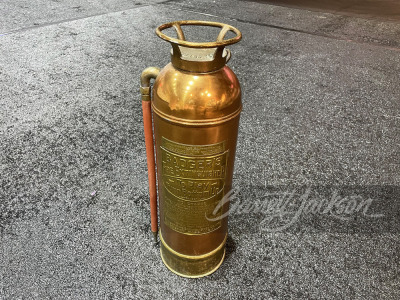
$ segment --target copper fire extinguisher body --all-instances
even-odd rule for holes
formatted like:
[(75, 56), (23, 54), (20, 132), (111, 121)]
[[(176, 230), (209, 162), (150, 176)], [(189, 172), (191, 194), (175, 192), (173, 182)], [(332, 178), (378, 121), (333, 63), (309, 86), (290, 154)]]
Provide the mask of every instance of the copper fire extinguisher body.
[[(182, 21), (161, 25), (156, 34), (172, 43), (171, 62), (159, 72), (154, 83), (151, 105), (153, 115), (160, 217), (160, 227), (159, 234), (162, 260), (167, 267), (176, 274), (187, 277), (201, 277), (216, 271), (224, 259), (228, 228), (228, 210), (229, 202), (224, 198), (231, 191), (240, 113), (242, 108), (240, 87), (236, 74), (225, 64), (230, 57), (230, 52), (223, 48), (228, 44), (232, 44), (240, 40), (241, 36), (239, 31), (231, 26), (219, 23), (195, 21)], [(185, 41), (181, 25), (197, 25), (221, 27), (221, 32), (216, 42), (206, 43), (194, 43)], [(167, 27), (174, 27), (179, 35), (177, 40), (164, 35), (160, 32)], [(224, 40), (224, 35), (230, 30), (236, 33), (235, 39)]]

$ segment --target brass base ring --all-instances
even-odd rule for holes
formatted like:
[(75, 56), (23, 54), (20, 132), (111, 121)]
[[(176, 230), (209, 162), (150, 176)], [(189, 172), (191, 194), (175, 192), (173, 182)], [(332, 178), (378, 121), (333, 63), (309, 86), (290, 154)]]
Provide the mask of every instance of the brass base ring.
[(217, 270), (221, 265), (224, 259), (225, 255), (225, 245), (227, 237), (226, 235), (223, 242), (214, 250), (208, 253), (202, 255), (192, 256), (182, 254), (170, 248), (165, 242), (162, 237), (161, 230), (160, 232), (160, 237), (161, 245), (160, 249), (162, 261), (170, 271), (180, 276), (190, 278), (196, 278), (203, 277), (209, 275)]

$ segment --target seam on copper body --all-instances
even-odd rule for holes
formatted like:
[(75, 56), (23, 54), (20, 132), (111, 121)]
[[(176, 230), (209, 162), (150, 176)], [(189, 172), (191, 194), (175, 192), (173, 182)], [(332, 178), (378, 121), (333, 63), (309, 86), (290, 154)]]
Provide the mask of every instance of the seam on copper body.
[(179, 123), (179, 125), (196, 126), (203, 126), (214, 125), (224, 123), (229, 121), (233, 119), (239, 115), (242, 110), (242, 105), (234, 112), (228, 115), (221, 118), (216, 119), (200, 120), (191, 120), (172, 117), (162, 112), (154, 106), (153, 102), (152, 105), (153, 112), (163, 119), (170, 122), (175, 123)]

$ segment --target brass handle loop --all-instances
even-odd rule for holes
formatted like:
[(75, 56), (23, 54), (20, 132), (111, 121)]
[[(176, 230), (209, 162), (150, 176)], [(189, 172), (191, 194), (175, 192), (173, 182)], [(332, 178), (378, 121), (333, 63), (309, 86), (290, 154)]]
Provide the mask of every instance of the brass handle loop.
[[(176, 21), (164, 24), (160, 26), (156, 29), (156, 34), (161, 38), (171, 43), (186, 47), (193, 48), (211, 48), (222, 47), (236, 43), (240, 41), (242, 37), (241, 32), (236, 28), (230, 25), (222, 23), (216, 22), (205, 21), (189, 20), (183, 21)], [(199, 26), (204, 26), (217, 27), (222, 28), (218, 36), (216, 41), (212, 42), (192, 42), (186, 41), (184, 34), (182, 30), (181, 26), (188, 26), (186, 25)], [(161, 32), (164, 30), (171, 27), (175, 28), (178, 38), (173, 38)], [(232, 38), (228, 39), (224, 39), (226, 34), (230, 31), (236, 34), (236, 36)]]
[(175, 29), (177, 33), (179, 39), (184, 41), (186, 40), (184, 34), (180, 25), (181, 24), (174, 24), (173, 26)]

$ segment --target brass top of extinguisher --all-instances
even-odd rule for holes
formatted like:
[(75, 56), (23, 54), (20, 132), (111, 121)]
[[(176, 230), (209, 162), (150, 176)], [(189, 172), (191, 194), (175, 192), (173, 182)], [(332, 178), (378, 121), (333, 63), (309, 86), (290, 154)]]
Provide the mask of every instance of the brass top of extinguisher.
[[(241, 33), (234, 27), (221, 23), (201, 21), (179, 21), (165, 24), (158, 27), (156, 32), (158, 36), (172, 44), (171, 62), (161, 70), (154, 84), (154, 93), (152, 103), (153, 112), (165, 120), (187, 126), (213, 126), (236, 118), (241, 111), (241, 91), (239, 82), (235, 74), (226, 64), (230, 57), (230, 52), (223, 47), (238, 42), (241, 38)], [(216, 41), (203, 43), (186, 41), (182, 28), (185, 25), (221, 27)], [(172, 38), (162, 33), (163, 29), (174, 27), (179, 38)], [(237, 35), (233, 38), (224, 39), (228, 31), (232, 31)]]
[[(242, 36), (240, 31), (231, 25), (217, 22), (201, 21), (188, 20), (186, 21), (177, 21), (161, 25), (156, 30), (156, 34), (161, 38), (171, 43), (172, 46), (171, 61), (176, 68), (191, 72), (211, 72), (222, 68), (230, 58), (230, 52), (228, 49), (224, 49), (225, 46), (239, 42)], [(216, 41), (208, 42), (194, 42), (186, 41), (182, 26), (188, 26), (186, 25), (199, 26), (208, 26), (221, 28)], [(177, 38), (173, 38), (161, 32), (164, 30), (172, 27), (175, 29), (177, 34)], [(235, 37), (228, 39), (224, 39), (226, 35), (230, 30), (237, 35)]]
[(226, 66), (214, 72), (208, 73), (198, 73), (182, 71), (170, 63), (162, 69), (154, 84), (154, 97), (152, 103), (152, 107), (154, 112), (165, 119), (187, 125), (210, 125), (227, 121), (235, 117), (240, 113), (241, 107), (241, 91), (238, 79), (230, 68)]

